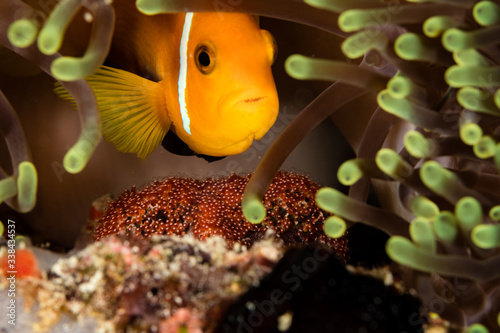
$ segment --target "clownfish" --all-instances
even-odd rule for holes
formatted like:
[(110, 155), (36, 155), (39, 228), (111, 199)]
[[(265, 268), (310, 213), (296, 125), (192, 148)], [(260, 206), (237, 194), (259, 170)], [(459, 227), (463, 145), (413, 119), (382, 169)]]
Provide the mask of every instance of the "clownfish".
[[(253, 141), (261, 139), (274, 123), (278, 115), (279, 103), (271, 68), (276, 54), (276, 43), (268, 31), (260, 29), (254, 16), (235, 13), (184, 13), (147, 16), (141, 13), (128, 1), (115, 1), (116, 23), (112, 45), (108, 60), (113, 67), (103, 66), (86, 79), (95, 93), (98, 104), (104, 138), (114, 144), (119, 151), (134, 153), (143, 159), (160, 145), (167, 132), (171, 131), (197, 154), (213, 156), (224, 156), (238, 154), (249, 148)], [(64, 93), (58, 92), (64, 99)]]

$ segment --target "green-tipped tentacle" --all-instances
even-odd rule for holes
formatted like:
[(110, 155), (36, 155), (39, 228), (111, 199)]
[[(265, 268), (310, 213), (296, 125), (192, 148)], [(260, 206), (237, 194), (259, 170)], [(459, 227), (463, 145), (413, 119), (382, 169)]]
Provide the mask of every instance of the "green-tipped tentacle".
[(0, 203), (15, 196), (17, 193), (17, 185), (15, 180), (14, 177), (6, 177), (8, 178), (1, 179), (0, 182)]
[(500, 205), (495, 205), (497, 206), (492, 207), (489, 212), (489, 216), (492, 220), (496, 222), (500, 221)]
[(427, 198), (423, 196), (418, 195), (413, 198), (410, 203), (410, 207), (413, 213), (418, 217), (422, 217), (427, 219), (432, 220), (439, 215), (440, 211), (438, 206), (434, 202)]
[(412, 100), (420, 103), (425, 104), (427, 97), (427, 93), (425, 89), (408, 78), (401, 75), (398, 75), (389, 80), (387, 85), (387, 89), (392, 96), (397, 99), (401, 99), (408, 98)]
[(386, 111), (398, 117), (425, 129), (438, 129), (444, 133), (453, 132), (452, 125), (449, 121), (445, 121), (442, 116), (438, 113), (424, 107), (416, 104), (407, 99), (400, 99), (392, 97), (391, 93), (387, 89), (380, 92), (377, 97), (377, 101), (380, 107)]
[(335, 12), (342, 12), (346, 10), (358, 8), (369, 8), (384, 7), (386, 4), (374, 2), (369, 0), (304, 0), (304, 2), (311, 6), (315, 7), (329, 10)]
[(81, 7), (81, 0), (67, 0), (59, 2), (49, 16), (41, 30), (38, 39), (38, 48), (43, 54), (50, 55), (55, 54), (60, 48), (62, 44), (64, 35), (67, 28), (80, 7)]
[(500, 23), (500, 6), (492, 1), (480, 1), (474, 6), (473, 11), (473, 16), (476, 21), (480, 24), (484, 26), (488, 26), (493, 25)]
[(4, 201), (15, 210), (22, 213), (26, 213), (32, 210), (36, 203), (36, 198), (38, 182), (38, 175), (35, 166), (29, 161), (24, 161), (18, 164), (16, 173), (12, 176), (0, 180), (0, 204)]
[(425, 186), (435, 193), (441, 196), (451, 203), (455, 204), (459, 200), (464, 196), (474, 192), (466, 187), (454, 173), (444, 168), (437, 161), (426, 161), (420, 169), (420, 177)]
[(285, 63), (285, 69), (290, 76), (297, 79), (308, 80), (315, 80), (315, 79), (331, 81), (341, 81), (358, 87), (372, 90), (377, 92), (385, 88), (388, 82), (388, 78), (371, 71), (359, 67), (354, 65), (347, 64), (343, 62), (311, 58), (296, 54), (289, 57)]
[(500, 109), (500, 89), (497, 89), (494, 95), (494, 100), (497, 107), (498, 108)]
[(487, 88), (495, 87), (500, 80), (500, 66), (459, 66), (455, 65), (448, 68), (445, 73), (445, 79), (448, 84), (453, 87), (460, 88), (460, 87), (473, 86)]
[(101, 138), (100, 127), (91, 128), (84, 130), (74, 145), (66, 154), (63, 161), (64, 168), (71, 173), (79, 173), (85, 166), (95, 150)]
[(500, 225), (493, 225), (482, 224), (475, 226), (472, 230), (471, 234), (471, 238), (475, 245), (481, 248), (486, 249), (491, 249), (496, 248), (500, 246)]
[(413, 130), (406, 132), (404, 139), (404, 144), (407, 151), (413, 156), (417, 158), (426, 158), (432, 155), (435, 148), (435, 146), (432, 140), (425, 138), (420, 132)]
[(456, 63), (461, 66), (489, 66), (488, 60), (475, 49), (471, 48), (470, 49), (466, 49), (453, 52), (453, 57)]
[(401, 264), (423, 272), (433, 273), (446, 276), (454, 276), (472, 279), (480, 281), (487, 280), (500, 276), (500, 267), (491, 266), (500, 259), (494, 257), (488, 260), (482, 261), (477, 261), (466, 257), (447, 255), (440, 255), (432, 254), (425, 250), (420, 248), (414, 244), (409, 239), (399, 236), (393, 236), (386, 242), (386, 249), (387, 253), (391, 259)]
[(351, 186), (364, 176), (381, 178), (384, 175), (380, 171), (376, 165), (374, 160), (370, 159), (356, 158), (344, 162), (339, 168), (337, 173), (337, 177), (340, 183), (347, 186)]
[(468, 232), (477, 225), (481, 223), (483, 219), (483, 216), (481, 204), (473, 197), (465, 197), (460, 199), (457, 203), (455, 207), (455, 215), (457, 219), (459, 227), (463, 230)]
[(452, 212), (446, 211), (441, 211), (434, 219), (433, 224), (434, 232), (437, 238), (441, 241), (445, 243), (452, 243), (456, 238), (458, 234), (458, 229), (457, 222), (455, 216)]
[(316, 202), (320, 208), (324, 210), (339, 216), (347, 220), (361, 222), (368, 225), (375, 226), (380, 229), (391, 235), (408, 235), (408, 225), (406, 221), (397, 215), (389, 212), (380, 208), (370, 206), (363, 202), (351, 199), (339, 191), (332, 188), (321, 188), (316, 195)]
[(399, 236), (392, 236), (386, 244), (386, 251), (391, 259), (401, 264), (423, 272), (433, 273), (445, 276), (456, 277), (461, 277), (480, 281), (489, 280), (500, 276), (500, 266), (495, 265), (499, 263), (500, 258), (496, 257), (481, 261), (477, 261), (473, 259), (462, 256), (433, 254), (413, 244), (409, 239)]
[(446, 65), (451, 65), (453, 62), (451, 56), (445, 51), (440, 48), (437, 41), (428, 38), (416, 33), (406, 33), (399, 36), (395, 41), (394, 48), (397, 55), (401, 58), (406, 60), (423, 61), (434, 63), (442, 63)]
[(93, 73), (98, 67), (94, 67), (95, 61), (94, 55), (90, 54), (86, 57), (81, 58), (71, 57), (62, 57), (53, 61), (51, 68), (51, 71), (55, 78), (59, 80), (66, 81), (72, 81), (80, 79), (85, 77)]
[(267, 211), (265, 207), (261, 201), (255, 194), (254, 196), (247, 196), (243, 197), (242, 204), (242, 210), (245, 217), (249, 222), (256, 224), (261, 223), (265, 219)]
[(462, 30), (454, 28), (449, 29), (445, 31), (442, 37), (442, 43), (445, 49), (451, 52), (466, 49), (479, 47), (496, 43), (498, 35), (500, 32), (500, 27), (496, 26), (480, 29), (466, 32)]
[(469, 8), (473, 6), (475, 2), (474, 0), (407, 0), (408, 2), (423, 3), (431, 2), (433, 3), (448, 4), (454, 6), (458, 6), (462, 7)]
[(434, 16), (427, 19), (423, 24), (423, 32), (427, 37), (435, 38), (443, 34), (448, 29), (456, 27), (459, 24), (456, 20), (449, 16)]
[(368, 51), (372, 50), (381, 50), (385, 48), (388, 44), (389, 40), (385, 34), (379, 31), (362, 31), (348, 37), (342, 42), (341, 47), (342, 52), (348, 57), (352, 59), (356, 59), (361, 57), (365, 55)]
[(488, 135), (484, 135), (473, 147), (473, 151), (476, 156), (481, 159), (487, 159), (492, 157), (495, 155), (497, 144), (494, 139), (494, 138)]
[(481, 139), (483, 135), (483, 133), (482, 129), (478, 124), (470, 122), (461, 125), (460, 128), (460, 137), (465, 144), (470, 145), (474, 145), (478, 143)]
[(337, 177), (341, 184), (348, 186), (355, 184), (356, 182), (364, 176), (364, 174), (360, 165), (361, 161), (360, 159), (353, 159), (344, 162), (339, 168), (337, 173)]
[(488, 329), (483, 325), (478, 323), (477, 323), (467, 327), (465, 333), (490, 333)]
[(493, 157), (495, 164), (498, 170), (500, 170), (500, 143), (496, 145), (495, 155)]
[(10, 155), (13, 170), (13, 175), (7, 177), (0, 167), (0, 177), (5, 178), (0, 181), (0, 202), (4, 201), (15, 210), (25, 213), (31, 210), (34, 206), (36, 202), (37, 180), (37, 173), (35, 167), (30, 161), (30, 153), (28, 148), (23, 130), (15, 111), (3, 93), (0, 90), (0, 132), (3, 136), (7, 145)]
[(96, 6), (94, 12), (94, 22), (88, 47), (82, 58), (70, 57), (61, 57), (53, 61), (51, 68), (52, 75), (58, 80), (67, 81), (72, 81), (84, 78), (95, 72), (104, 61), (108, 53), (114, 27), (114, 11), (109, 4)]
[(25, 161), (19, 164), (17, 184), (17, 201), (18, 211), (23, 213), (31, 211), (34, 207), (36, 203), (36, 196), (38, 183), (38, 179), (37, 172), (34, 165), (30, 161)]
[(413, 169), (411, 165), (407, 162), (398, 154), (393, 150), (388, 148), (384, 148), (379, 150), (376, 155), (375, 161), (379, 169), (394, 179), (401, 180), (406, 179), (412, 173)]
[(23, 18), (16, 21), (10, 25), (7, 34), (9, 40), (14, 46), (22, 48), (27, 47), (31, 45), (35, 42), (38, 32), (39, 27), (35, 20), (29, 19), (27, 18)]
[(459, 90), (457, 94), (457, 99), (460, 104), (466, 108), (475, 111), (499, 117), (500, 115), (500, 109), (496, 106), (495, 101), (493, 96), (490, 92), (476, 88), (472, 87), (464, 87)]
[(153, 15), (171, 11), (170, 10), (170, 3), (169, 1), (157, 0), (137, 0), (136, 3), (137, 8), (144, 14), (149, 15)]
[(345, 220), (337, 216), (329, 216), (324, 222), (324, 231), (327, 236), (331, 238), (339, 238), (343, 236), (347, 228)]
[(387, 88), (389, 92), (394, 98), (398, 98), (399, 99), (408, 97), (411, 93), (415, 85), (416, 84), (413, 84), (411, 80), (402, 76), (396, 76), (389, 80), (389, 81), (387, 85)]
[(392, 13), (390, 7), (386, 8), (364, 9), (356, 9), (344, 11), (339, 17), (338, 24), (341, 29), (346, 32), (353, 32), (364, 28), (368, 26), (379, 25), (379, 26), (385, 23), (397, 24), (402, 23), (419, 23), (432, 16), (441, 15), (452, 15), (455, 13), (462, 13), (461, 9), (456, 9), (446, 6), (431, 4), (425, 4), (419, 6), (405, 5), (399, 6), (396, 11), (392, 10)]
[(420, 248), (432, 253), (436, 253), (436, 243), (432, 226), (429, 220), (425, 218), (421, 217), (416, 217), (410, 224), (409, 230), (412, 241)]

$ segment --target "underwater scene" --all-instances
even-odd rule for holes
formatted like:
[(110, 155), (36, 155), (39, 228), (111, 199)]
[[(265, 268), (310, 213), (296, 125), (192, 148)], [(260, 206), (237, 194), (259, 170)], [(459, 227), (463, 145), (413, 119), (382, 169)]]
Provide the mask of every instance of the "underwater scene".
[(500, 1), (449, 0), (0, 0), (0, 181), (0, 332), (303, 333), (313, 332), (382, 333), (500, 332)]

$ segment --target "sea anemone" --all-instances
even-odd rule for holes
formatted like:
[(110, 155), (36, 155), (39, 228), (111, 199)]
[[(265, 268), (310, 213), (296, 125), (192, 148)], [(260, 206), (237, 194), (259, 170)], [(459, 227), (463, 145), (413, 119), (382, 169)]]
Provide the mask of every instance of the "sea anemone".
[[(71, 173), (78, 173), (84, 168), (101, 138), (100, 121), (96, 102), (93, 92), (83, 78), (96, 70), (103, 62), (108, 52), (114, 24), (114, 13), (108, 1), (75, 0), (59, 2), (53, 9), (46, 6), (34, 8), (19, 0), (7, 0), (0, 3), (0, 47), (5, 47), (35, 64), (48, 74), (55, 78), (74, 97), (81, 120), (81, 134), (77, 141), (65, 155), (63, 163), (65, 170)], [(21, 212), (29, 212), (36, 204), (37, 176), (36, 168), (31, 161), (30, 155), (18, 117), (2, 93), (0, 100), (1, 131), (7, 143), (13, 166), (13, 175), (9, 176), (1, 169), (0, 202), (5, 200), (12, 208)], [(94, 21), (92, 33), (87, 51), (81, 58), (62, 56), (58, 52), (62, 44), (65, 31), (73, 16), (83, 5), (88, 9), (87, 18)]]
[[(391, 236), (385, 247), (389, 256), (402, 266), (404, 281), (407, 288), (415, 288), (429, 311), (437, 313), (457, 327), (477, 331), (498, 330), (500, 305), (499, 289), (500, 267), (499, 185), (500, 147), (498, 143), (500, 106), (498, 37), (500, 18), (500, 5), (491, 1), (437, 1), (433, 3), (400, 3), (361, 1), (331, 1), (309, 0), (310, 5), (339, 13), (338, 25), (345, 32), (351, 34), (342, 44), (343, 53), (350, 58), (364, 57), (359, 65), (293, 55), (287, 59), (286, 68), (289, 74), (298, 79), (314, 79), (337, 81), (304, 110), (288, 127), (268, 151), (246, 188), (243, 199), (243, 209), (248, 220), (259, 222), (266, 214), (260, 202), (263, 192), (279, 166), (299, 141), (319, 122), (339, 108), (333, 96), (343, 96), (339, 104), (352, 97), (359, 96), (359, 91), (377, 93), (377, 104), (356, 150), (357, 158), (345, 162), (338, 170), (339, 181), (350, 188), (348, 196), (332, 188), (320, 189), (316, 198), (319, 206), (337, 216), (329, 221), (333, 228), (343, 229), (347, 221), (364, 223), (382, 229)], [(380, 208), (365, 203), (371, 184), (378, 195)], [(339, 93), (347, 84), (357, 87), (349, 93)]]
[[(352, 110), (337, 118), (339, 127), (355, 150), (356, 158), (345, 162), (338, 170), (338, 180), (350, 187), (348, 196), (330, 187), (318, 191), (316, 199), (319, 207), (336, 215), (325, 220), (325, 233), (336, 238), (352, 223), (359, 222), (377, 227), (392, 236), (386, 245), (389, 256), (400, 265), (406, 287), (416, 289), (428, 311), (437, 313), (457, 327), (479, 332), (498, 330), (500, 323), (500, 253), (500, 196), (498, 192), (500, 160), (499, 130), (500, 100), (500, 54), (498, 50), (500, 7), (497, 1), (448, 0), (436, 1), (377, 2), (366, 0), (247, 1), (235, 0), (188, 0), (184, 1), (138, 0), (137, 7), (145, 14), (191, 11), (237, 11), (289, 20), (312, 26), (346, 38), (342, 46), (343, 53), (350, 59), (364, 58), (357, 64), (291, 55), (286, 64), (287, 72), (294, 78), (336, 81), (301, 112), (280, 136), (266, 154), (248, 183), (242, 198), (243, 214), (252, 223), (262, 223), (268, 212), (262, 201), (269, 185), (285, 159), (303, 138), (324, 119), (346, 110), (343, 106), (365, 95), (374, 96), (372, 112), (357, 113)], [(36, 63), (45, 71), (60, 80), (76, 80), (60, 83), (76, 100), (82, 119), (82, 135), (63, 160), (68, 172), (79, 172), (85, 165), (101, 136), (95, 99), (89, 87), (81, 78), (99, 66), (106, 54), (112, 29), (97, 17), (105, 16), (112, 27), (112, 9), (106, 1), (62, 1), (44, 22), (43, 29), (35, 17), (44, 18), (43, 12), (16, 0), (7, 0), (0, 3), (0, 44)], [(14, 112), (5, 100), (0, 114), (14, 127), (11, 137), (2, 129), (8, 145), (24, 147), (11, 154), (14, 174), (9, 178), (3, 171), (0, 192), (1, 199), (15, 198), (13, 207), (23, 211), (33, 206), (36, 173)], [(88, 51), (97, 49), (80, 59), (62, 58), (56, 53), (66, 25), (75, 11), (82, 5), (90, 10), (95, 27)], [(361, 136), (344, 128), (345, 124), (367, 124)], [(365, 203), (371, 188), (378, 194), (378, 207)], [(58, 41), (51, 41), (50, 29), (55, 29)], [(33, 45), (37, 35), (42, 47)], [(21, 13), (21, 19), (10, 13)]]

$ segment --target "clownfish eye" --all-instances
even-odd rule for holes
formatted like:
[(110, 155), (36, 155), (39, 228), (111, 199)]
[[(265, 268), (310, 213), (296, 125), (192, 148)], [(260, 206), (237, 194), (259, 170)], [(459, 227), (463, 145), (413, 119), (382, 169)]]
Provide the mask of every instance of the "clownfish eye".
[(194, 59), (197, 67), (202, 74), (209, 74), (213, 69), (215, 65), (215, 53), (214, 48), (207, 44), (201, 43), (196, 47), (194, 56), (195, 55)]

